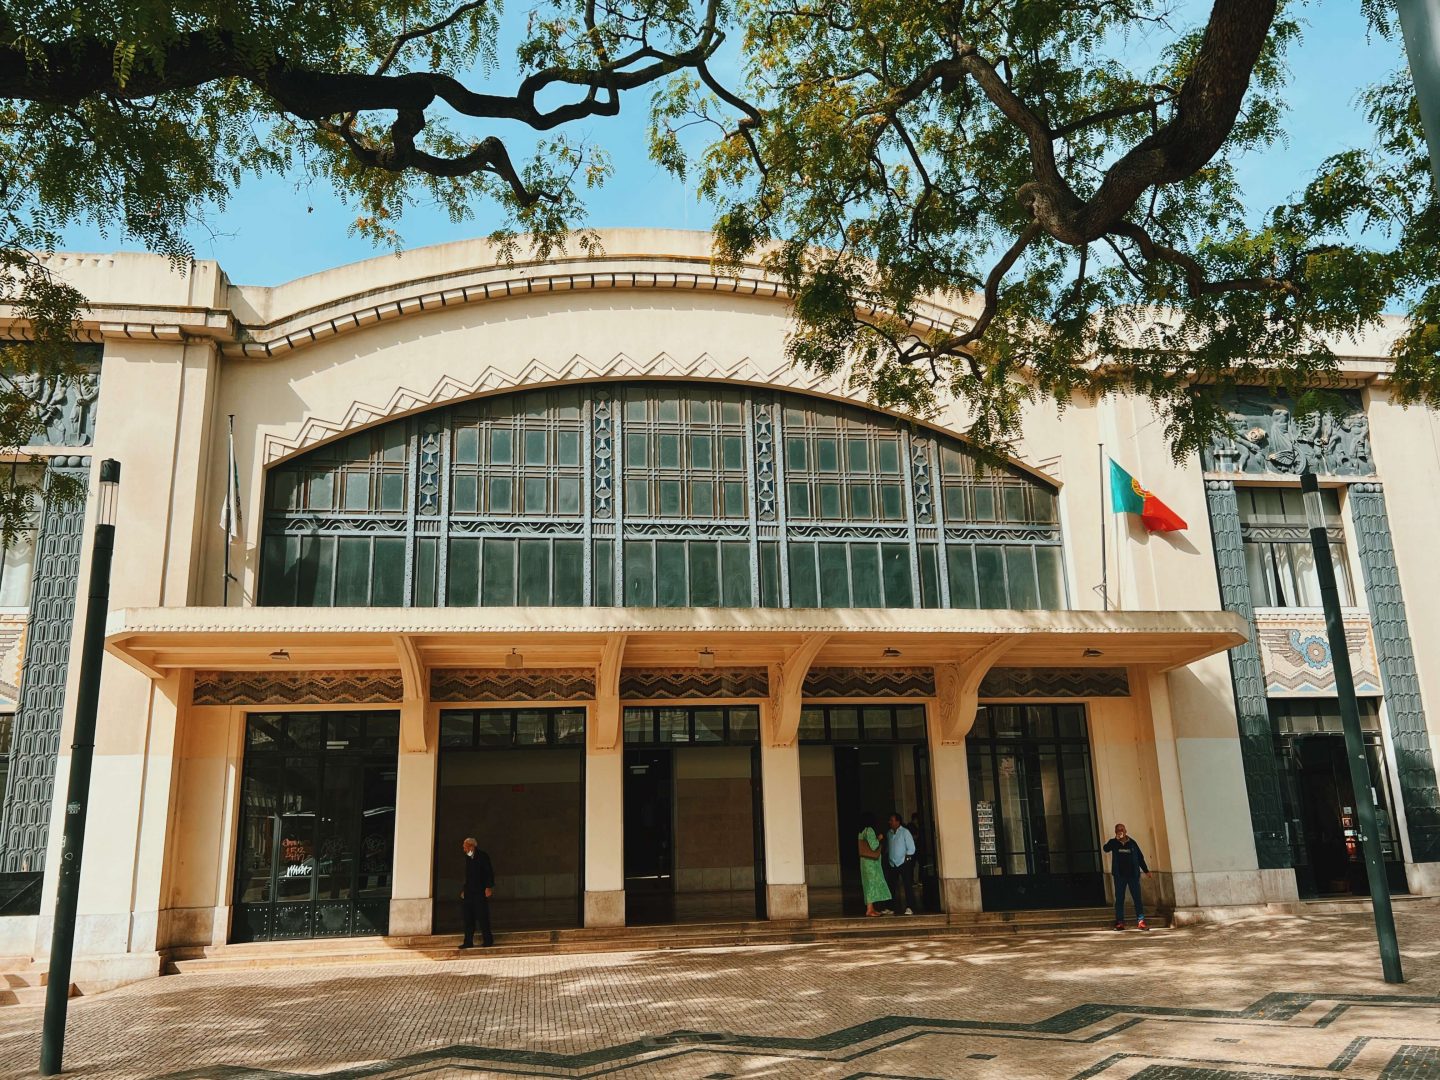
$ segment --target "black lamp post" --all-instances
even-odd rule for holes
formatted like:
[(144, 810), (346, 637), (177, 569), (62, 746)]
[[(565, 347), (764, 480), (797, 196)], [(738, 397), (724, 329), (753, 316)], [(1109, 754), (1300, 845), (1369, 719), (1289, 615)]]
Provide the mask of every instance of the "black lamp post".
[(1389, 983), (1404, 982), (1387, 877), (1379, 837), (1378, 822), (1367, 757), (1361, 732), (1353, 678), (1317, 475), (1308, 471), (1301, 476), (1301, 486), (1323, 606), (1351, 782), (1359, 827), (1361, 848), (1367, 872), (1384, 979)]
[(93, 540), (76, 709), (65, 810), (41, 1046), (40, 1074), (51, 1077), (61, 1071), (71, 975), (87, 807), (97, 723), (99, 689), (109, 597), (120, 462), (107, 458), (100, 463), (98, 504)]

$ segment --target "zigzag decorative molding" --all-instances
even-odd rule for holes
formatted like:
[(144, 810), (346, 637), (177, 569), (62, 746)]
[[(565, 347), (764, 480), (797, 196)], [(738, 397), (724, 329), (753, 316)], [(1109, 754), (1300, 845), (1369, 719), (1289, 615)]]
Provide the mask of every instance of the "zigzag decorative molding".
[(781, 357), (769, 368), (749, 356), (727, 363), (704, 352), (687, 364), (664, 352), (646, 362), (638, 362), (622, 352), (603, 364), (577, 354), (558, 366), (535, 358), (515, 374), (489, 364), (469, 383), (447, 374), (426, 392), (399, 385), (383, 405), (356, 400), (338, 419), (307, 418), (293, 438), (272, 432), (264, 435), (264, 460), (268, 466), (303, 450), (376, 423), (452, 401), (543, 384), (598, 379), (650, 377), (741, 381), (842, 395), (844, 379), (818, 375), (795, 367)]

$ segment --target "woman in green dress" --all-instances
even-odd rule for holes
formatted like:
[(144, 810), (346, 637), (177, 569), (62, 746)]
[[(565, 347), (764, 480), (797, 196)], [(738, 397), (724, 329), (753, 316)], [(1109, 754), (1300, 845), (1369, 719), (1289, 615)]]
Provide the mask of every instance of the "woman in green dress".
[(881, 860), (882, 841), (877, 835), (873, 815), (866, 814), (861, 817), (861, 830), (857, 837), (860, 860), (860, 872), (863, 895), (866, 902), (866, 916), (875, 917), (882, 914), (875, 909), (875, 903), (889, 901), (891, 897)]

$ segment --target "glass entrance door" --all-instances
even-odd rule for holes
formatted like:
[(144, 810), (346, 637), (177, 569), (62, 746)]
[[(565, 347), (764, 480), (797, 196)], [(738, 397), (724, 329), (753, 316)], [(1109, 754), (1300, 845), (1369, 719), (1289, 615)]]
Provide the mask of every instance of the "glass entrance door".
[(1105, 902), (1085, 708), (1081, 705), (982, 705), (967, 743), (978, 868), (984, 910), (1095, 906)]
[(232, 941), (245, 941), (384, 933), (387, 929), (392, 880), (399, 714), (393, 712), (313, 713), (253, 714), (247, 718), (246, 750), (243, 768), (238, 868)]

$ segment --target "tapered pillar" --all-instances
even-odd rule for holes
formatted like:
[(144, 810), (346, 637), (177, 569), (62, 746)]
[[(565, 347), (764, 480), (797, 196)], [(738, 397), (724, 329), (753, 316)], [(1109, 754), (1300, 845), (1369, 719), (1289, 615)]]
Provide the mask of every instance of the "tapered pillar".
[(394, 874), (388, 933), (393, 936), (422, 936), (432, 933), (434, 901), (433, 897), (436, 793), (438, 756), (435, 738), (427, 738), (428, 748), (415, 751), (399, 750), (397, 775)]
[(623, 746), (619, 744), (602, 749), (595, 747), (592, 736), (586, 753), (584, 822), (585, 838), (584, 887), (584, 923), (586, 927), (615, 927), (625, 925), (624, 858), (624, 793)]

